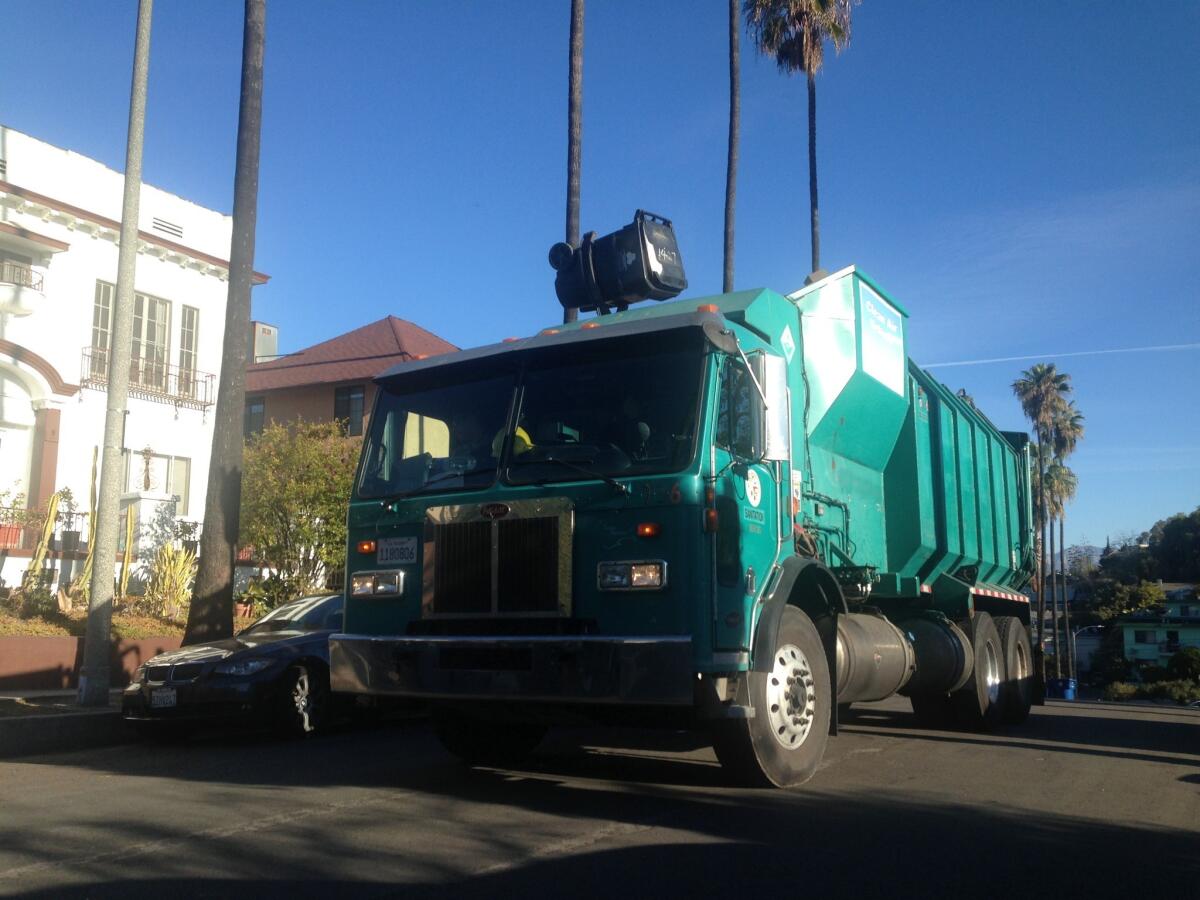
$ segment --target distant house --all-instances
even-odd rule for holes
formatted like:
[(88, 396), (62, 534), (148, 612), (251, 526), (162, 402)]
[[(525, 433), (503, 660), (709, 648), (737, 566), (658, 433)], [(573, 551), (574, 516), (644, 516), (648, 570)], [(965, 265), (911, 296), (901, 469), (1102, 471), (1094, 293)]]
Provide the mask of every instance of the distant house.
[(457, 347), (412, 322), (390, 315), (375, 322), (293, 353), (248, 365), (246, 378), (245, 435), (257, 434), (268, 422), (288, 423), (301, 419), (312, 422), (344, 421), (351, 435), (362, 435), (374, 398), (374, 377), (394, 365), (412, 359), (456, 351)]
[(1167, 596), (1166, 613), (1143, 614), (1121, 618), (1116, 624), (1123, 632), (1125, 658), (1136, 665), (1149, 665), (1164, 666), (1173, 654), (1185, 647), (1200, 647), (1200, 601), (1197, 597), (1195, 585), (1162, 585)]

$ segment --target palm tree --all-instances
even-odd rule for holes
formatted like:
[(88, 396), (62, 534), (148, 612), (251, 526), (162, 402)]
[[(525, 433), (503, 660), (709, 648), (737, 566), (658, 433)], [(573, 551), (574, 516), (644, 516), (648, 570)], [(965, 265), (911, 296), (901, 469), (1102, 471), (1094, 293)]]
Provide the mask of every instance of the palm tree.
[(1045, 545), (1045, 534), (1047, 503), (1045, 461), (1052, 439), (1052, 428), (1055, 417), (1065, 402), (1065, 395), (1071, 392), (1070, 375), (1058, 372), (1055, 363), (1039, 363), (1024, 371), (1012, 386), (1026, 416), (1033, 424), (1037, 440), (1037, 505), (1035, 516), (1040, 539), (1038, 593), (1038, 631), (1039, 657), (1043, 633), (1047, 576)]
[(221, 369), (218, 386), (204, 518), (197, 573), (183, 641), (185, 645), (231, 637), (233, 624), (233, 588), (235, 543), (238, 537), (243, 463), (245, 393), (246, 337), (249, 328), (259, 180), (266, 0), (246, 0), (244, 8), (242, 59), (236, 151), (229, 278)]
[(740, 119), (740, 23), (739, 0), (729, 0), (729, 54), (730, 76), (730, 103), (724, 229), (724, 255), (723, 292), (727, 293), (733, 291), (734, 277), (734, 227)]
[(824, 43), (829, 39), (839, 52), (849, 43), (851, 31), (851, 9), (855, 0), (745, 0), (744, 9), (760, 52), (775, 59), (780, 69), (788, 74), (803, 71), (807, 78), (810, 212), (812, 256), (812, 272), (819, 270), (819, 224), (816, 153), (816, 102), (815, 77), (822, 67)]
[[(1075, 495), (1077, 488), (1077, 476), (1066, 466), (1056, 460), (1046, 469), (1047, 493), (1052, 517), (1050, 530), (1051, 546), (1051, 555), (1053, 556), (1054, 528), (1052, 519), (1057, 518), (1059, 526), (1059, 551), (1062, 555), (1064, 509), (1066, 505)], [(1059, 576), (1063, 578), (1062, 601), (1062, 610), (1065, 617), (1064, 624), (1063, 642), (1059, 641), (1059, 594), (1052, 593), (1054, 608), (1054, 624), (1056, 663), (1056, 673), (1061, 677), (1061, 666), (1059, 659), (1064, 649), (1067, 655), (1067, 677), (1071, 678), (1075, 677), (1074, 661), (1070, 641), (1070, 628), (1069, 611), (1066, 604), (1064, 559), (1060, 556)]]
[[(1065, 504), (1075, 497), (1077, 486), (1077, 477), (1064, 464), (1064, 460), (1073, 452), (1085, 433), (1084, 418), (1072, 400), (1062, 407), (1053, 424), (1053, 446), (1056, 465), (1062, 469), (1061, 484), (1063, 491), (1058, 519), (1059, 527), (1059, 571), (1065, 573)], [(1069, 635), (1070, 624), (1066, 596), (1064, 574), (1061, 590), (1066, 626)], [(1073, 646), (1068, 648), (1069, 677), (1076, 677), (1076, 663)]]
[[(583, 51), (584, 29), (584, 0), (571, 0), (571, 17), (569, 41), (568, 154), (566, 220), (566, 242), (573, 247), (578, 247), (580, 242), (580, 193), (581, 169)], [(578, 310), (568, 306), (564, 311), (564, 322), (577, 321)]]

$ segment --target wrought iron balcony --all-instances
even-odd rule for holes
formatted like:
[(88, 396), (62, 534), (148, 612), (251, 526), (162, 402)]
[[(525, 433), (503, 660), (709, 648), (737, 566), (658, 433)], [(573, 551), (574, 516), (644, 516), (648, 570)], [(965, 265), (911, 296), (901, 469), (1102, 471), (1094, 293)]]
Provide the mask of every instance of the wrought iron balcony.
[[(192, 368), (176, 366), (152, 357), (134, 357), (130, 359), (129, 396), (183, 407), (203, 410), (213, 405), (215, 376)], [(87, 346), (82, 350), (81, 386), (104, 390), (108, 386), (110, 362), (108, 349)]]
[(43, 288), (43, 275), (27, 265), (3, 259), (0, 263), (0, 283), (9, 284), (28, 288), (41, 292)]

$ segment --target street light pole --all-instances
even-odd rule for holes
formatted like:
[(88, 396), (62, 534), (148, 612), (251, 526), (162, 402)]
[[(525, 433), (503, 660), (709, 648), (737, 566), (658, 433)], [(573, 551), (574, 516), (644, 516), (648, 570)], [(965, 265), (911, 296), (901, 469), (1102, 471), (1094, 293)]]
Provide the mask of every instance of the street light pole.
[(138, 246), (138, 224), (151, 26), (153, 0), (139, 0), (130, 104), (117, 277), (110, 348), (107, 354), (107, 402), (99, 494), (96, 516), (94, 565), (89, 586), (89, 611), (77, 697), (80, 706), (107, 706), (110, 686), (109, 643), (114, 587), (114, 563), (118, 542), (118, 509), (124, 471), (122, 448), (130, 371), (136, 257)]

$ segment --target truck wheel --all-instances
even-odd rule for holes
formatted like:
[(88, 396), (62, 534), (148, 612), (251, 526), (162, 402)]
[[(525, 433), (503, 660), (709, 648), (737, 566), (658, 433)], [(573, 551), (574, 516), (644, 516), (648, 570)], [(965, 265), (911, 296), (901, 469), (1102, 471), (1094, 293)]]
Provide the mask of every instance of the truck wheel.
[(530, 755), (544, 737), (547, 730), (546, 726), (530, 723), (483, 720), (455, 710), (436, 710), (433, 717), (434, 730), (445, 749), (469, 765), (501, 765), (519, 762)]
[(910, 696), (910, 700), (916, 720), (921, 727), (943, 729), (948, 727), (954, 722), (954, 712), (951, 695), (947, 694), (919, 694)]
[(748, 672), (748, 695), (754, 714), (752, 718), (720, 722), (714, 734), (714, 747), (720, 763), (738, 782), (755, 786), (787, 787), (802, 784), (813, 775), (822, 757), (828, 738), (829, 723), (833, 700), (829, 672), (821, 639), (810, 618), (799, 609), (789, 606), (784, 609), (770, 670)]
[(960, 725), (971, 730), (996, 731), (1002, 722), (1001, 694), (1006, 675), (1004, 652), (999, 633), (991, 616), (985, 612), (976, 612), (965, 628), (970, 638), (974, 654), (974, 669), (967, 683), (952, 695), (956, 719)]
[(1002, 721), (1006, 724), (1021, 724), (1028, 718), (1033, 698), (1033, 662), (1032, 649), (1027, 630), (1018, 618), (1005, 616), (995, 618), (1005, 662), (1006, 677), (1003, 683), (1001, 695)]

